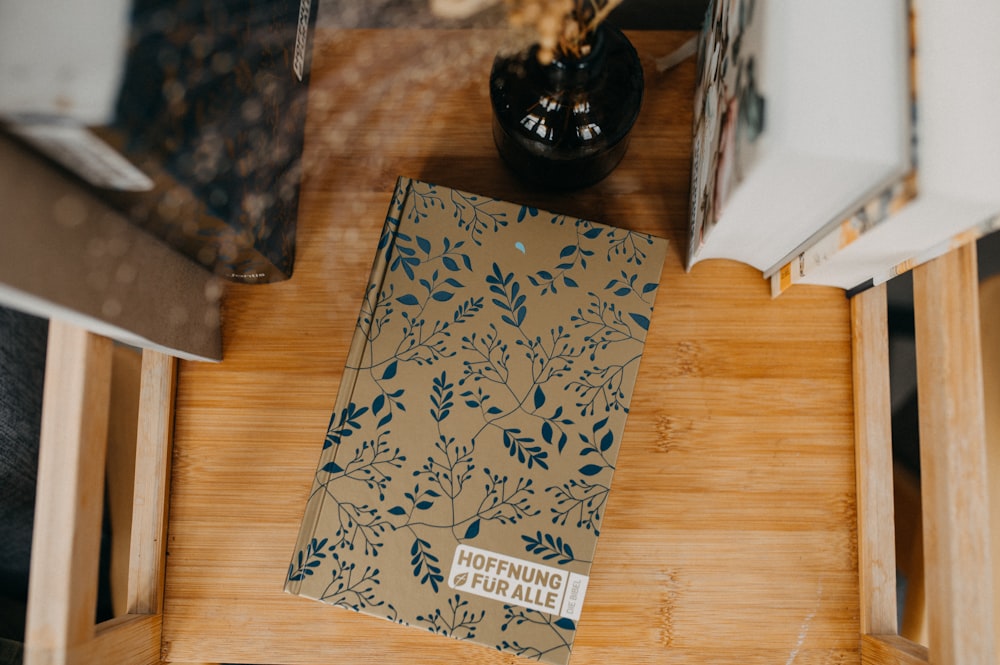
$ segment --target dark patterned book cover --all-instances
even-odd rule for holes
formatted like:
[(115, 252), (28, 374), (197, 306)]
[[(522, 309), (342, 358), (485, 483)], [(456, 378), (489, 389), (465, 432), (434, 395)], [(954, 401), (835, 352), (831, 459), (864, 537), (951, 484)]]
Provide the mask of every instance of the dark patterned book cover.
[(11, 132), (63, 166), (137, 224), (218, 275), (240, 283), (263, 283), (285, 280), (292, 275), (311, 55), (318, 0), (269, 0), (252, 4), (236, 0), (132, 0), (129, 7), (128, 41), (120, 59), (121, 74), (112, 115), (103, 123), (81, 125), (76, 120), (35, 113), (6, 118)]
[(285, 584), (288, 592), (544, 662), (563, 664), (569, 660), (578, 620), (585, 621), (584, 598), (666, 250), (665, 239), (400, 177), (387, 216)]

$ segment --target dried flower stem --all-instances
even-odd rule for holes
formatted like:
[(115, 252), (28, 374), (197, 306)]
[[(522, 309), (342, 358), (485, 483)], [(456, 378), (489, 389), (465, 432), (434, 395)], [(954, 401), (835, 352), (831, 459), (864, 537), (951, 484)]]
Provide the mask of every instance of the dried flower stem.
[(578, 58), (589, 53), (589, 39), (598, 26), (624, 0), (507, 0), (509, 22), (515, 26), (533, 28), (537, 36), (539, 61), (543, 64), (548, 64), (558, 55)]
[[(560, 50), (564, 53), (578, 57), (585, 55), (587, 48), (586, 41), (597, 28), (623, 0), (606, 0), (602, 2), (598, 0), (576, 0), (574, 12), (577, 24), (584, 26), (578, 31), (578, 36), (575, 40), (560, 44)], [(583, 25), (582, 20), (587, 8), (593, 11), (593, 16)]]

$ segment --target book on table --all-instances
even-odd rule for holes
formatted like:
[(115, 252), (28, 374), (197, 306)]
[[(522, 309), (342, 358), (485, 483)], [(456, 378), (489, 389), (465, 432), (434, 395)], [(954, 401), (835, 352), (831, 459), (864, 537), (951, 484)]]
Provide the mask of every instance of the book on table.
[(699, 78), (695, 107), (689, 267), (706, 258), (728, 258), (754, 265), (769, 279), (775, 296), (799, 282), (853, 289), (880, 282), (1000, 226), (1000, 190), (993, 185), (1000, 177), (1000, 129), (988, 114), (1000, 101), (1000, 75), (991, 64), (1000, 54), (1000, 46), (992, 36), (1000, 29), (1000, 6), (985, 0), (960, 0), (945, 7), (907, 2), (790, 3), (713, 0), (699, 43)]
[(695, 105), (688, 268), (706, 258), (732, 258), (765, 271), (783, 260), (851, 206), (905, 176), (910, 169), (910, 111), (906, 53), (907, 35), (905, 3), (858, 0), (833, 3), (816, 0), (794, 2), (715, 0), (710, 4), (700, 38)]
[(238, 283), (267, 283), (289, 279), (293, 270), (308, 88), (318, 0), (268, 0), (251, 4), (222, 0), (75, 0), (59, 4), (59, 11), (41, 3), (5, 3), (0, 24), (0, 129), (62, 167), (66, 172), (137, 225), (219, 276)]
[(883, 282), (952, 249), (1000, 228), (1000, 125), (995, 121), (993, 109), (1000, 105), (1000, 71), (994, 64), (1000, 56), (1000, 44), (994, 36), (1000, 31), (1000, 5), (989, 0), (959, 0), (947, 3), (919, 3), (912, 14), (914, 103), (915, 168), (902, 186), (887, 189), (855, 208), (784, 263), (767, 272), (775, 295), (798, 283), (830, 285), (850, 289)]
[(388, 211), (286, 580), (289, 593), (555, 664), (568, 661), (581, 611), (665, 255), (666, 241), (641, 233), (400, 177)]

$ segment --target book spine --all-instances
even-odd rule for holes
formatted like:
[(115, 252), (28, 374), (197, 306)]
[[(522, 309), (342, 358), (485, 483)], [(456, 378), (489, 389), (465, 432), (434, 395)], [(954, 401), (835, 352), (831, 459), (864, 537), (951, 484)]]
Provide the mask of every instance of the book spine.
[(777, 297), (831, 261), (835, 255), (886, 220), (915, 199), (918, 193), (917, 128), (918, 91), (916, 83), (917, 69), (917, 41), (915, 11), (911, 0), (905, 3), (910, 32), (908, 38), (909, 47), (908, 60), (909, 90), (911, 114), (909, 132), (910, 142), (908, 159), (910, 168), (902, 177), (890, 183), (855, 209), (832, 228), (826, 226), (807, 242), (805, 248), (765, 272), (764, 277), (770, 279), (772, 297)]
[(717, 4), (726, 0), (712, 0), (706, 9), (703, 26), (697, 39), (697, 75), (692, 126), (692, 138), (693, 144), (689, 194), (688, 243), (685, 259), (685, 270), (689, 271), (698, 260), (698, 254), (704, 244), (708, 214), (705, 208), (709, 200), (701, 194), (709, 171), (715, 169), (714, 147), (711, 139), (713, 134), (708, 123), (714, 122), (714, 108), (709, 103), (711, 93), (719, 84), (711, 78), (709, 61), (714, 45), (712, 26)]
[(840, 221), (834, 229), (814, 239), (808, 247), (784, 263), (770, 274), (772, 297), (776, 297), (789, 289), (792, 285), (802, 282), (820, 268), (832, 261), (837, 254), (877, 227), (903, 208), (917, 197), (917, 175), (914, 169), (900, 180), (890, 185), (860, 206), (852, 213)]
[(960, 247), (975, 241), (988, 234), (1000, 229), (1000, 214), (990, 218), (931, 247), (918, 255), (892, 266), (881, 273), (873, 276), (873, 284), (877, 285), (904, 273)]
[[(1000, 214), (990, 218), (971, 228), (956, 234), (945, 241), (937, 244), (915, 256), (895, 264), (877, 273), (864, 282), (847, 290), (846, 295), (850, 298), (870, 288), (886, 282), (915, 268), (960, 247), (975, 241), (982, 237), (1000, 229)], [(772, 281), (772, 295), (776, 295), (774, 289)]]
[[(365, 314), (373, 312), (379, 298), (395, 244), (400, 221), (412, 203), (409, 197), (413, 181), (401, 176), (397, 181), (391, 202), (380, 237), (378, 248), (366, 287), (366, 291), (348, 353), (342, 378), (327, 433), (338, 431), (344, 426), (343, 420), (351, 403), (365, 352), (369, 345), (373, 316)], [(307, 503), (293, 554), (293, 566), (295, 554), (307, 549), (312, 539), (325, 503), (326, 494), (322, 491), (323, 486), (317, 471)], [(332, 445), (324, 449), (319, 462), (318, 469), (335, 462), (339, 446)], [(285, 591), (298, 595), (303, 580), (286, 579)]]

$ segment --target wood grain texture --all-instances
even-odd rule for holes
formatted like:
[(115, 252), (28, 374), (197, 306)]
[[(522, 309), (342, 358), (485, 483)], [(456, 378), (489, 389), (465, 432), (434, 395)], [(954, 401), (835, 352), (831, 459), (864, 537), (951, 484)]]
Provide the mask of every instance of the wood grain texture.
[[(980, 283), (980, 326), (982, 351), (984, 404), (994, 406), (986, 409), (987, 477), (989, 490), (992, 566), (994, 585), (1000, 580), (1000, 410), (995, 405), (1000, 404), (1000, 275), (993, 275)], [(993, 593), (993, 620), (995, 636), (1000, 636), (1000, 594)]]
[(913, 270), (915, 335), (917, 359), (926, 602), (928, 607), (928, 643), (931, 661), (941, 665), (993, 665), (995, 654), (992, 614), (992, 573), (990, 561), (989, 524), (982, 366), (979, 321), (978, 277), (975, 245), (967, 245)]
[(66, 661), (67, 665), (95, 665), (99, 663), (128, 663), (132, 665), (154, 665), (160, 663), (160, 654), (162, 619), (158, 616), (127, 615), (97, 625), (94, 639), (70, 651)]
[(861, 659), (862, 665), (925, 665), (929, 662), (927, 648), (909, 641), (896, 635), (867, 635), (862, 638)]
[(162, 610), (165, 567), (166, 534), (177, 359), (155, 351), (145, 351), (142, 355), (139, 400), (139, 417), (137, 431), (133, 522), (132, 520), (128, 593), (128, 611), (132, 614), (159, 614)]
[[(87, 665), (110, 662), (149, 665), (160, 662), (162, 615), (154, 613), (162, 596), (163, 544), (170, 435), (172, 404), (176, 359), (154, 352), (145, 352), (141, 377), (131, 386), (116, 376), (116, 391), (138, 388), (139, 433), (135, 508), (126, 515), (132, 522), (132, 547), (125, 570), (129, 582), (128, 603), (142, 608), (153, 604), (148, 617), (133, 613), (95, 625), (105, 480), (104, 468), (109, 432), (109, 405), (111, 401), (113, 354), (124, 367), (132, 352), (114, 348), (111, 340), (58, 320), (49, 324), (35, 528), (32, 552), (28, 621), (24, 659), (28, 665)], [(135, 437), (136, 424), (113, 434)], [(149, 539), (160, 546), (151, 565)], [(153, 537), (149, 521), (160, 529)], [(116, 441), (117, 450), (126, 447), (123, 441)], [(131, 416), (136, 416), (136, 404), (131, 404)], [(125, 500), (134, 496), (130, 487)]]
[(858, 496), (858, 546), (861, 611), (861, 634), (895, 634), (897, 630), (896, 585), (896, 558), (895, 553), (891, 410), (888, 356), (888, 329), (886, 288), (884, 284), (859, 294), (851, 300), (857, 488)]
[(55, 319), (49, 323), (42, 416), (24, 660), (29, 665), (65, 662), (66, 652), (93, 639), (98, 586), (98, 571), (112, 359), (112, 341)]
[(302, 663), (517, 663), (517, 658), (283, 594), (281, 589), (342, 371), (373, 254), (397, 174), (409, 176), (660, 235), (671, 242), (573, 655), (573, 663), (858, 663), (858, 576), (849, 305), (841, 290), (807, 287), (773, 301), (759, 272), (735, 263), (710, 260), (684, 272), (694, 61), (660, 74), (651, 63), (689, 39), (691, 33), (632, 33), (647, 73), (644, 105), (626, 159), (608, 179), (582, 192), (555, 194), (526, 188), (504, 169), (492, 144), (487, 79), (499, 36), (491, 31), (402, 31), (326, 33), (315, 51), (296, 269), (288, 283), (230, 288), (224, 308), (224, 361), (218, 365), (181, 363), (178, 381), (163, 634), (167, 661)]

